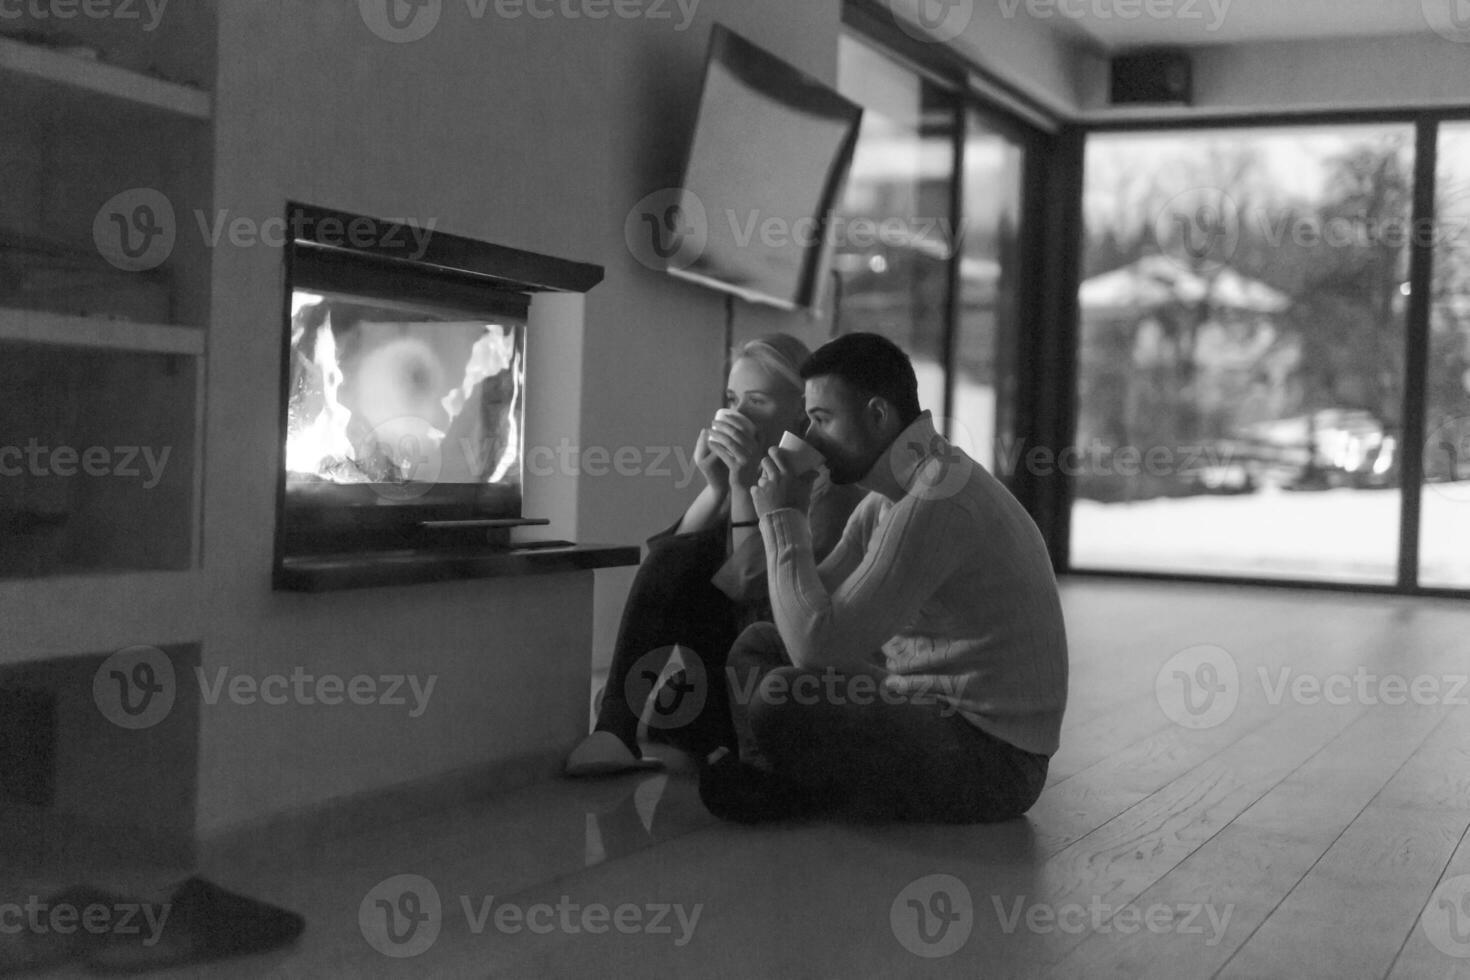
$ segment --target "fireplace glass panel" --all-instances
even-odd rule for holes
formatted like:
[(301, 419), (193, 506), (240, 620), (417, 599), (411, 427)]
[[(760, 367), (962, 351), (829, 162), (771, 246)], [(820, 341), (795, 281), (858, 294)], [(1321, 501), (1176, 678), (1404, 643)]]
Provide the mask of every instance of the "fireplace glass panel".
[(313, 532), (351, 531), (358, 546), (376, 529), (400, 538), (423, 521), (519, 517), (521, 501), (525, 318), (438, 307), (429, 302), (391, 300), (359, 293), (299, 287), (292, 290), (285, 458), (288, 515), (309, 544)]

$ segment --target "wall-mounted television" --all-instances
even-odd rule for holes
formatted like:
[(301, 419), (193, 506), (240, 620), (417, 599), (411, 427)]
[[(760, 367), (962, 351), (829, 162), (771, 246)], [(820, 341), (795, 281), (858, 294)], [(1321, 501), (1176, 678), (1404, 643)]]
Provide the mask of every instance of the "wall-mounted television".
[(667, 268), (671, 274), (757, 302), (792, 310), (817, 306), (830, 256), (831, 216), (847, 179), (862, 117), (862, 108), (815, 78), (718, 24), (712, 34), (697, 119), (684, 169), (682, 234), (698, 234), (697, 246), (675, 250)]

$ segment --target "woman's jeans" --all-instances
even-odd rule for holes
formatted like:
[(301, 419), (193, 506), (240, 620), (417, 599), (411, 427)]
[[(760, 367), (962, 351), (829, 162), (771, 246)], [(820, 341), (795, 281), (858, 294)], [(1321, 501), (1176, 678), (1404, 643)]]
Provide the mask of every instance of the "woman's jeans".
[(724, 678), (725, 661), (742, 622), (740, 607), (709, 581), (725, 561), (728, 530), (723, 522), (716, 527), (689, 534), (661, 534), (649, 541), (650, 552), (638, 568), (624, 609), (596, 729), (614, 733), (631, 746), (636, 745), (636, 731), (647, 697), (677, 643), (686, 668), (684, 677), (666, 686), (648, 714), (651, 733), (692, 752), (707, 752), (719, 745), (734, 745)]

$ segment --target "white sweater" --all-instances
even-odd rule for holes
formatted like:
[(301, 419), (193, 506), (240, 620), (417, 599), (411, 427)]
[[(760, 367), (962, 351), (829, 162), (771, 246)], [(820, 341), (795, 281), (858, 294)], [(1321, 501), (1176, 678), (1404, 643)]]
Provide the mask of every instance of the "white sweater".
[(761, 520), (775, 621), (794, 663), (806, 669), (880, 667), (887, 689), (947, 703), (981, 729), (1024, 750), (1049, 756), (1056, 751), (1067, 692), (1068, 659), (1063, 616), (1049, 556), (1037, 527), (1016, 499), (986, 469), (937, 434), (927, 411), (899, 436), (860, 483), (871, 492), (851, 516), (839, 544), (819, 567), (815, 564), (807, 515), (791, 507), (769, 511)]

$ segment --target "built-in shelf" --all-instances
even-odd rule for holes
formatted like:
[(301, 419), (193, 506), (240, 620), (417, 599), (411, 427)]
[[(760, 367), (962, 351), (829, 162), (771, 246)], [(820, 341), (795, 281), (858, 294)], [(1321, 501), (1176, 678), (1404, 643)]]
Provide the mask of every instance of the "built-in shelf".
[(23, 76), (70, 87), (196, 119), (207, 120), (213, 115), (212, 97), (208, 92), (97, 61), (71, 55), (36, 45), (0, 37), (0, 73)]
[(205, 349), (205, 330), (187, 327), (139, 323), (100, 317), (80, 317), (41, 311), (0, 308), (0, 341), (10, 341), (152, 353), (203, 356)]
[(310, 592), (432, 583), (468, 579), (562, 573), (638, 565), (641, 555), (639, 546), (574, 545), (568, 541), (527, 543), (504, 550), (418, 550), (375, 554), (367, 553), (286, 559), (276, 573), (276, 586), (279, 590)]
[(72, 574), (23, 579), (0, 579), (0, 622), (4, 628), (0, 645), (0, 666), (105, 653), (140, 644), (156, 645), (197, 641), (207, 626), (203, 616), (205, 588), (203, 573), (197, 569), (178, 571), (157, 571)]

